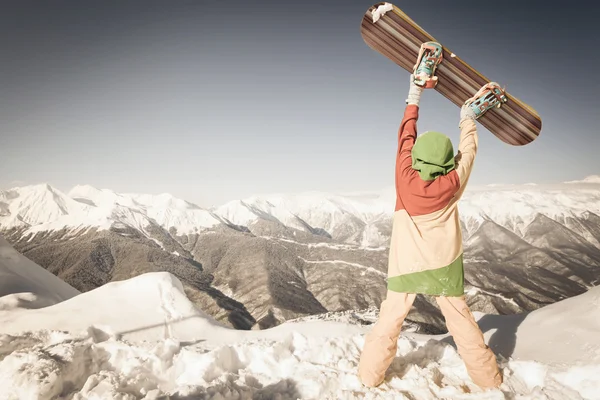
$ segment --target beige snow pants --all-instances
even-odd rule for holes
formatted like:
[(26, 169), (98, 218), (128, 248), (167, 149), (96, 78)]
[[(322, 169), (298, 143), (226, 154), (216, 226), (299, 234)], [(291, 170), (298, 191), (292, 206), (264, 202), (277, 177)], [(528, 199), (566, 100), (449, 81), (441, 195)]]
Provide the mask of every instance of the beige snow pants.
[[(464, 296), (456, 297), (445, 297), (439, 296), (436, 300), (446, 321), (446, 325), (456, 344), (458, 352), (465, 364), (470, 377), (474, 383), (484, 389), (498, 387), (502, 382), (502, 377), (498, 368), (495, 355), (485, 343), (483, 335), (466, 303)], [(366, 336), (358, 371), (361, 382), (366, 386), (372, 387), (377, 386), (383, 382), (386, 371), (391, 364), (396, 354), (397, 348), (397, 341), (404, 321), (417, 295), (415, 294), (393, 292), (388, 290), (386, 299), (382, 302), (379, 318), (372, 329)]]

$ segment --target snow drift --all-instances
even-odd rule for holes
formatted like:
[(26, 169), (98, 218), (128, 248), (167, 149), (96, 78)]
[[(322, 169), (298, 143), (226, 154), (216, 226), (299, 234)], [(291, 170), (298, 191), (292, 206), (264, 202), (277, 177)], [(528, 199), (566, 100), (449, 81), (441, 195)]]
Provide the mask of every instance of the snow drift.
[(37, 308), (52, 305), (68, 299), (79, 294), (77, 290), (54, 275), (17, 252), (4, 238), (0, 235), (0, 310), (19, 308)]
[[(124, 282), (108, 285), (46, 309), (2, 315), (0, 341), (0, 399), (52, 399), (57, 397), (71, 399), (157, 399), (170, 394), (171, 398), (228, 399), (280, 398), (285, 399), (363, 399), (408, 398), (431, 399), (453, 398), (472, 399), (505, 399), (505, 393), (520, 399), (600, 399), (598, 392), (600, 365), (597, 323), (599, 290), (595, 289), (586, 294), (531, 313), (518, 325), (519, 319), (514, 317), (494, 317), (493, 321), (480, 320), (487, 340), (494, 339), (497, 350), (510, 351), (511, 336), (516, 342), (512, 359), (499, 358), (505, 381), (501, 389), (484, 392), (472, 384), (457, 352), (445, 335), (435, 337), (408, 333), (401, 335), (397, 356), (388, 372), (386, 382), (377, 389), (365, 389), (357, 379), (356, 370), (367, 327), (322, 321), (289, 323), (264, 331), (237, 331), (220, 326), (197, 310), (193, 310), (181, 295), (177, 280), (165, 273), (152, 273)], [(563, 337), (577, 332), (571, 343), (564, 347)], [(178, 326), (177, 318), (191, 315), (195, 316), (190, 319)], [(576, 357), (568, 355), (574, 349), (578, 349)], [(564, 327), (576, 325), (572, 330), (565, 332)], [(88, 325), (87, 332), (76, 333)], [(135, 332), (135, 327), (148, 328)]]
[[(515, 359), (534, 360), (546, 363), (561, 363), (578, 364), (592, 362), (600, 364), (600, 287), (594, 287), (585, 293), (544, 307), (527, 314), (505, 316), (493, 315), (485, 315), (479, 319), (479, 325), (488, 332), (485, 336), (494, 340), (489, 344), (495, 351)], [(598, 391), (600, 396), (600, 385)]]
[[(28, 310), (18, 313), (0, 313), (0, 333), (16, 335), (28, 331), (54, 330), (76, 335), (87, 334), (103, 340), (110, 338), (135, 342), (158, 342), (169, 338), (180, 342), (206, 342), (212, 345), (229, 344), (242, 338), (259, 337), (274, 337), (290, 330), (290, 326), (274, 328), (265, 333), (257, 331), (238, 331), (225, 326), (195, 307), (186, 296), (181, 282), (171, 274), (166, 272), (155, 272), (143, 274), (127, 280), (108, 283), (96, 289), (79, 295), (75, 298), (42, 309)], [(332, 334), (342, 334), (347, 330), (347, 325), (334, 323), (339, 329), (334, 329)]]

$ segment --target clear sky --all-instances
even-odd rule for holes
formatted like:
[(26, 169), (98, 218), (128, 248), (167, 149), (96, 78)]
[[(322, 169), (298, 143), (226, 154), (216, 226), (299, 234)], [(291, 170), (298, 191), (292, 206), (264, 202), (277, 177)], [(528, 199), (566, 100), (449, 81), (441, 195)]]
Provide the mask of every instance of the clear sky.
[[(66, 191), (78, 183), (127, 192), (170, 193), (206, 207), (255, 194), (278, 192), (376, 190), (393, 185), (397, 130), (404, 108), (410, 74), (367, 46), (360, 36), (359, 24), (371, 1), (147, 1), (91, 1), (19, 2), (4, 5), (0, 18), (1, 65), (0, 70), (0, 188), (45, 182)], [(585, 8), (552, 5), (544, 0), (485, 2), (436, 0), (396, 2), (420, 25), (453, 52), (538, 111), (544, 124), (539, 139), (524, 147), (507, 146), (480, 125), (480, 150), (470, 184), (548, 182), (570, 180), (600, 173), (599, 92), (597, 66), (600, 59), (596, 43), (600, 36), (597, 18), (600, 7), (596, 1)], [(457, 145), (459, 109), (433, 90), (423, 94), (418, 130), (443, 130)]]

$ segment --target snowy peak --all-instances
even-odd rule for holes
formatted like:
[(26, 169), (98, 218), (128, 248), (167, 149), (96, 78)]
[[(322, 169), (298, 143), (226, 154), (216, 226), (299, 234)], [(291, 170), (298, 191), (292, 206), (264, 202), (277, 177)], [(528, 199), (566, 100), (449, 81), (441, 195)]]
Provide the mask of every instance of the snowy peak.
[(177, 198), (167, 192), (159, 195), (139, 194), (126, 194), (138, 204), (148, 208), (166, 208), (182, 210), (202, 210), (202, 208), (185, 200)]
[(378, 221), (385, 217), (390, 217), (393, 210), (393, 197), (385, 197), (378, 194), (370, 194), (364, 193), (348, 196), (314, 192), (308, 192), (288, 196), (279, 194), (262, 196), (255, 196), (242, 200), (233, 201), (214, 209), (215, 213), (238, 225), (248, 226), (256, 222), (259, 218), (278, 221), (285, 226), (309, 232), (324, 231), (335, 237), (342, 238), (351, 236), (357, 238), (361, 236), (361, 231), (370, 224)]
[(89, 185), (82, 185), (73, 187), (67, 195), (47, 184), (13, 189), (0, 193), (0, 228), (5, 229), (16, 227), (28, 228), (23, 235), (45, 231), (60, 230), (64, 228), (79, 230), (90, 227), (106, 230), (115, 224), (132, 227), (146, 234), (146, 229), (149, 225), (156, 224), (168, 230), (173, 228), (181, 235), (199, 232), (220, 224), (221, 220), (210, 212), (201, 208), (196, 205), (168, 194), (153, 195), (141, 194), (124, 194), (105, 189), (98, 189)]
[(276, 222), (289, 227), (297, 229), (304, 230), (308, 228), (307, 224), (295, 215), (289, 210), (284, 207), (279, 207), (271, 202), (270, 199), (266, 199), (256, 197), (245, 200), (238, 200), (230, 202), (214, 210), (215, 213), (233, 224), (243, 226), (249, 226), (261, 219)]
[(84, 185), (82, 186), (76, 186), (68, 192), (68, 196), (75, 200), (94, 207), (108, 209), (116, 206), (133, 207), (138, 207), (131, 197), (122, 195), (107, 189), (97, 189), (88, 185)]
[(33, 226), (45, 223), (55, 220), (72, 213), (80, 213), (87, 207), (75, 201), (63, 193), (47, 184), (40, 184), (11, 189), (7, 191), (0, 192), (0, 202), (3, 203), (2, 210), (0, 217), (0, 224), (4, 227)]
[(143, 213), (167, 230), (175, 229), (178, 235), (192, 234), (201, 232), (206, 229), (212, 228), (222, 223), (221, 219), (209, 211), (185, 200), (177, 198), (168, 193), (164, 193), (159, 195), (139, 194), (128, 194), (122, 195), (129, 197)]

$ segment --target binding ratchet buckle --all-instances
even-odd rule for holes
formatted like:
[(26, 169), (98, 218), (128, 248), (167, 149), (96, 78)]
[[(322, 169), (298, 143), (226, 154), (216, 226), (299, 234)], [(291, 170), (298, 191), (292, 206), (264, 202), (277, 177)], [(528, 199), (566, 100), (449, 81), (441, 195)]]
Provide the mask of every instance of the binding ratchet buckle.
[(508, 99), (505, 94), (505, 88), (500, 88), (497, 82), (489, 82), (481, 88), (479, 90), (474, 96), (464, 102), (464, 104), (469, 106), (474, 111), (476, 120), (488, 110), (492, 108), (500, 108), (502, 104), (507, 102)]
[(439, 43), (431, 41), (422, 44), (417, 58), (417, 61), (413, 68), (414, 83), (420, 87), (429, 88), (434, 88), (438, 82), (438, 78), (435, 73), (437, 67), (443, 58), (443, 48)]

